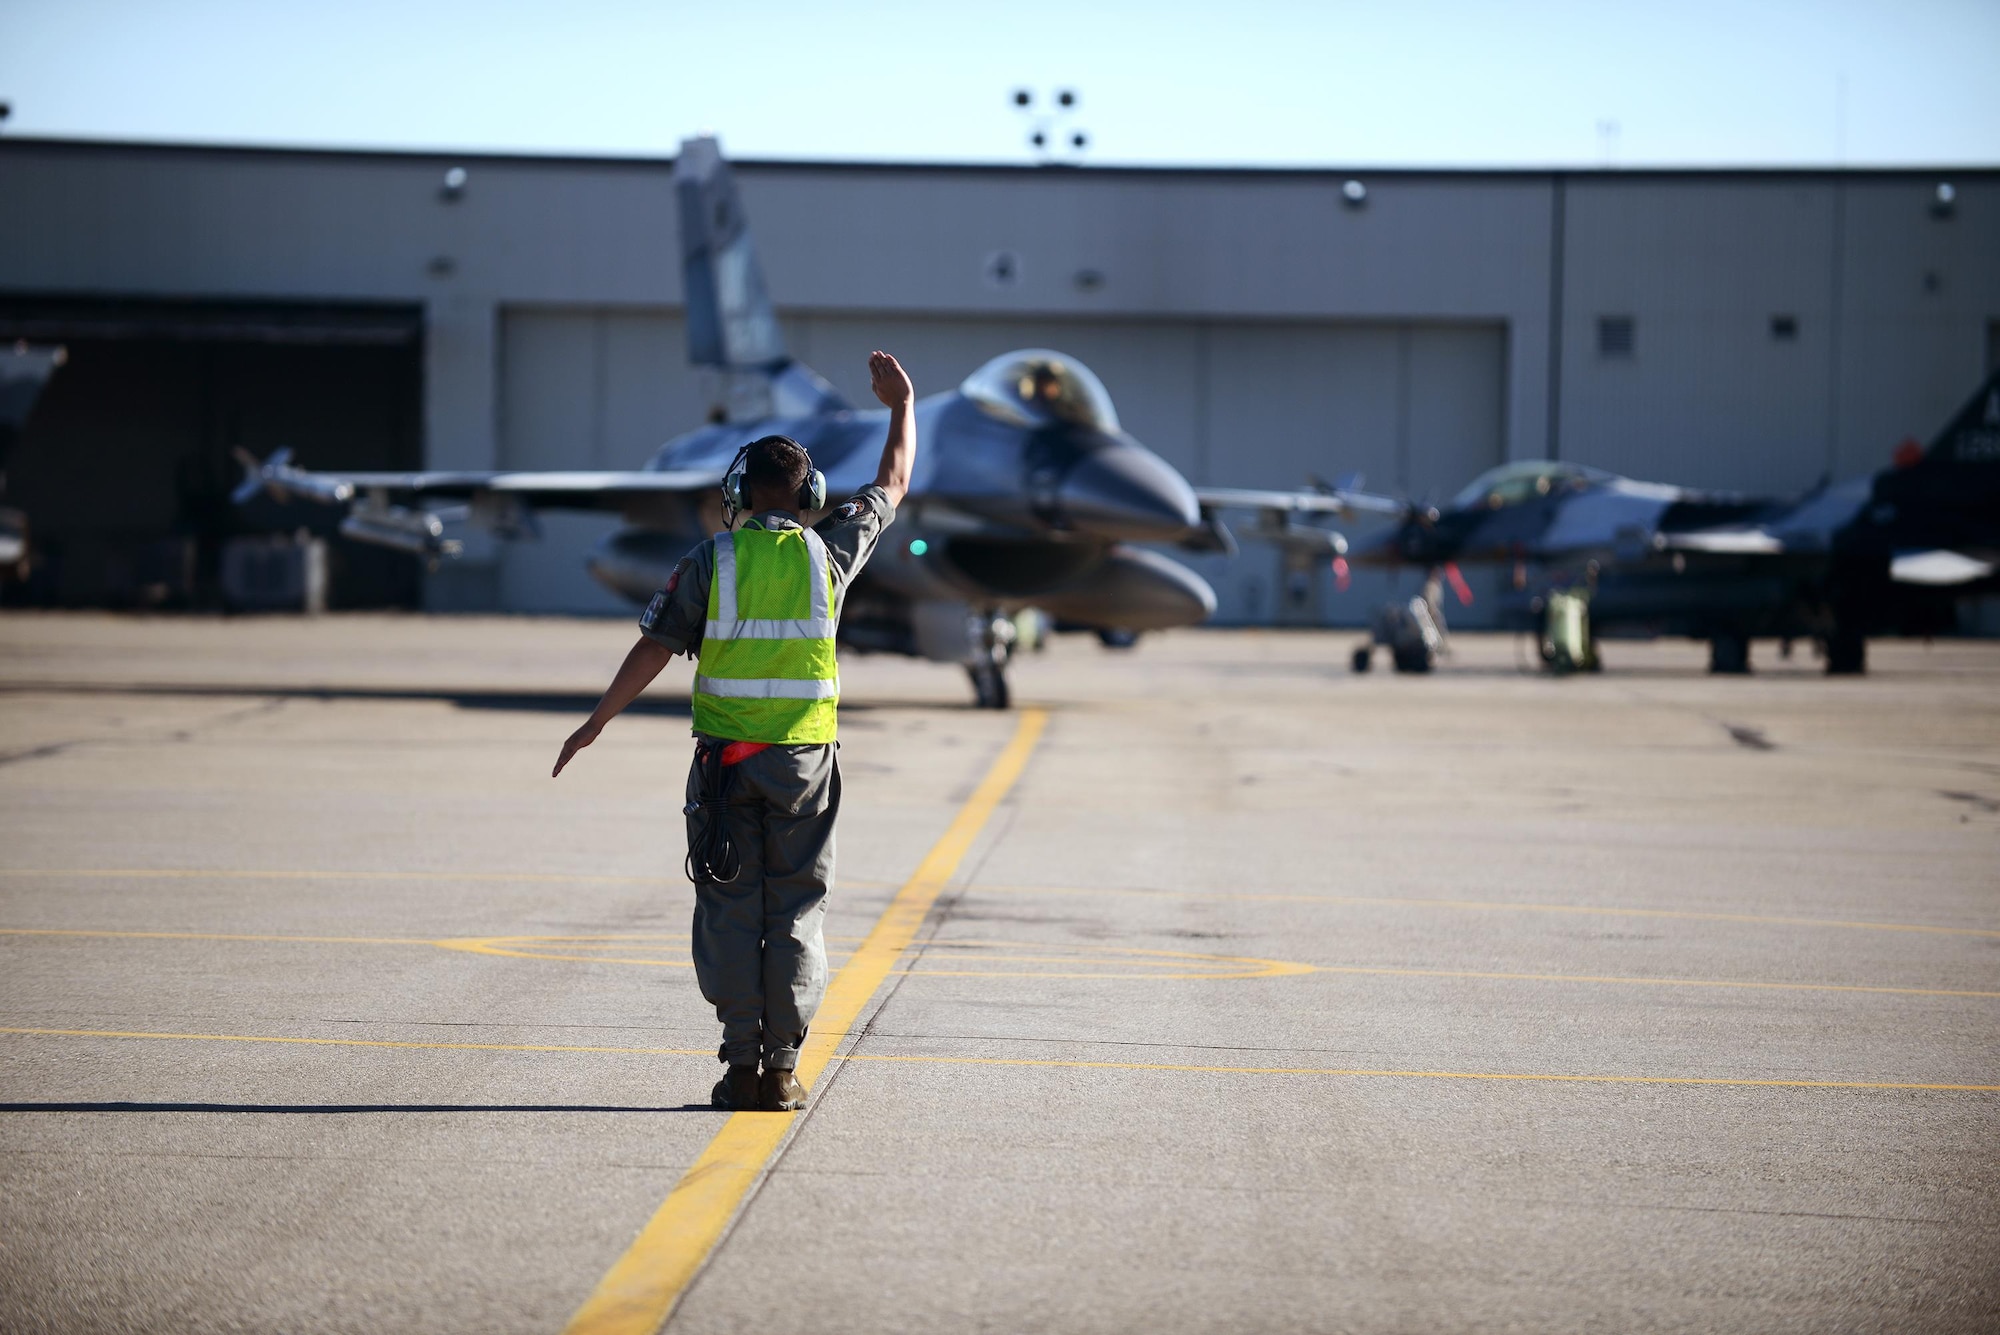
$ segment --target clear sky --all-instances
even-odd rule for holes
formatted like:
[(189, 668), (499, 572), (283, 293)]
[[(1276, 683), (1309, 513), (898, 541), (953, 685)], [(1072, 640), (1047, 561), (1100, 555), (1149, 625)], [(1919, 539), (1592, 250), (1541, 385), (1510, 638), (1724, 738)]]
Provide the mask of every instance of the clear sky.
[(796, 4), (785, 0), (701, 5), (480, 0), (0, 0), (0, 96), (15, 108), (0, 134), (227, 143), (666, 155), (685, 134), (713, 129), (735, 157), (1029, 162), (1028, 120), (1009, 103), (1014, 88), (1078, 91), (1073, 126), (1091, 136), (1084, 161), (1151, 164), (1624, 165), (2000, 164), (2000, 0), (1762, 0), (1278, 3), (1271, 0)]

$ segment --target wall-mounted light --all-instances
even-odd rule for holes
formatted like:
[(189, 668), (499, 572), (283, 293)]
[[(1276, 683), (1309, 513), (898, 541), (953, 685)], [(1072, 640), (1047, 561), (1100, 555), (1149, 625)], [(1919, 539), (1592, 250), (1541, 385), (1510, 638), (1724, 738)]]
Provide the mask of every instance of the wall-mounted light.
[(1351, 209), (1358, 209), (1367, 205), (1368, 191), (1364, 183), (1356, 179), (1347, 179), (1340, 188), (1344, 204)]
[(1951, 182), (1939, 182), (1934, 187), (1930, 208), (1931, 216), (1941, 220), (1951, 218), (1955, 212), (1956, 200), (1956, 190)]
[(468, 172), (462, 167), (454, 166), (445, 171), (439, 193), (440, 199), (445, 202), (457, 202), (463, 197), (468, 181)]
[(1078, 269), (1073, 278), (1074, 285), (1078, 290), (1086, 292), (1096, 291), (1104, 285), (1105, 277), (1102, 271), (1092, 268)]

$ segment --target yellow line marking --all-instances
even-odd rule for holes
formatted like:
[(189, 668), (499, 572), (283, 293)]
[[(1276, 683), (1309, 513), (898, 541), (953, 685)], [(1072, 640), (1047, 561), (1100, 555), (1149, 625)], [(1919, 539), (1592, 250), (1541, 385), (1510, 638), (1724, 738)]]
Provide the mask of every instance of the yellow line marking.
[(967, 888), (967, 893), (1060, 896), (1117, 896), (1327, 905), (1356, 905), (1488, 911), (1595, 915), (1908, 932), (2000, 938), (2000, 929), (1989, 929), (1866, 921), (1580, 905), (1478, 901), (1413, 897), (1384, 897), (1214, 891), (1181, 891), (1120, 887), (1059, 887), (976, 885)]
[(1647, 977), (1602, 976), (1354, 966), (1318, 965), (1317, 972), (1340, 974), (1381, 975), (1647, 986), (1874, 993), (1979, 998), (2000, 998), (2000, 991), (1988, 991), (1761, 981), (1716, 980)]
[(1285, 1075), (1606, 1084), (1695, 1085), (1837, 1089), (1927, 1090), (1965, 1092), (2000, 1092), (2000, 1085), (1843, 1081), (1677, 1076), (1442, 1071), (1353, 1068), (1235, 1067), (1186, 1064), (1105, 1062), (1101, 1061), (1005, 1058), (912, 1056), (850, 1053), (845, 1060), (864, 1061), (1119, 1070), (1267, 1076)]
[[(2000, 939), (2000, 929), (1989, 929), (1872, 921), (1521, 902), (1495, 902), (1413, 897), (1383, 897), (1215, 891), (1180, 891), (1123, 887), (1061, 887), (984, 885), (968, 887), (968, 893), (1061, 896), (1120, 896), (1330, 905), (1350, 905), (1617, 916), (1978, 936)], [(411, 881), (490, 881), (561, 884), (574, 883), (657, 885), (675, 878), (668, 876), (599, 875), (576, 873), (250, 869), (137, 868), (117, 869), (0, 867), (0, 876), (37, 876), (86, 878)], [(885, 888), (889, 883), (878, 880), (842, 877), (842, 886), (869, 889)]]
[[(1593, 1084), (1691, 1085), (1833, 1089), (1926, 1090), (1960, 1092), (2000, 1092), (2000, 1085), (1645, 1075), (1441, 1071), (1424, 1069), (1265, 1067), (1056, 1059), (850, 1053), (833, 1056), (834, 1061), (1183, 1073), (1249, 1076), (1298, 1076), (1505, 1081)], [(714, 1050), (580, 1045), (475, 1043), (41, 1028), (0, 1027), (0, 1034), (126, 1039), (239, 1042), (386, 1048), (698, 1057), (711, 1058)], [(757, 1114), (735, 1114), (729, 1121), (744, 1117), (777, 1123), (778, 1118)]]
[(714, 1048), (688, 1049), (638, 1047), (412, 1041), (224, 1034), (203, 1034), (46, 1028), (0, 1027), (1, 1034), (160, 1040), (176, 1039), (185, 1040), (406, 1049), (653, 1055), (713, 1056)]
[(0, 936), (48, 936), (125, 939), (157, 939), (249, 942), (357, 944), (389, 944), (434, 946), (442, 944), (434, 940), (409, 938), (232, 934), (150, 931), (125, 931), (82, 929), (48, 929), (0, 928)]
[[(1002, 964), (1040, 963), (1116, 965), (1136, 969), (1169, 969), (1184, 963), (1253, 966), (1248, 968), (1149, 973), (1084, 972), (990, 968), (895, 968), (892, 975), (917, 977), (1180, 981), (1249, 980), (1315, 973), (1644, 986), (1855, 993), (2000, 999), (2000, 991), (1774, 981), (1583, 975), (1319, 964), (1245, 957), (1089, 945), (1070, 948), (1057, 943), (985, 941), (930, 942), (925, 950), (971, 956), (967, 962)], [(691, 969), (689, 960), (558, 953), (535, 949), (508, 949), (499, 944), (559, 944), (588, 950), (593, 944), (609, 949), (622, 945), (689, 940), (688, 933), (669, 933), (582, 937), (522, 936), (442, 939), (272, 935), (60, 929), (0, 928), (0, 936), (50, 936), (292, 943), (419, 945), (498, 957)], [(1009, 949), (1075, 950), (1079, 953), (1043, 956), (1006, 954)], [(858, 938), (830, 935), (830, 941), (850, 941)]]
[[(487, 881), (560, 884), (575, 883), (657, 885), (675, 878), (669, 875), (621, 875), (495, 871), (248, 869), (181, 868), (0, 868), (0, 876), (126, 879), (326, 880), (377, 881)], [(890, 882), (857, 878), (842, 878), (843, 886), (854, 888), (886, 888)]]
[[(735, 1112), (567, 1324), (566, 1335), (650, 1335), (665, 1321), (793, 1126), (793, 1118), (780, 1114)], [(1047, 723), (1046, 711), (1024, 710), (1015, 732), (943, 834), (878, 919), (849, 962), (832, 978), (799, 1059), (798, 1079), (810, 1089), (917, 933), (930, 909), (991, 816), (1022, 773)]]

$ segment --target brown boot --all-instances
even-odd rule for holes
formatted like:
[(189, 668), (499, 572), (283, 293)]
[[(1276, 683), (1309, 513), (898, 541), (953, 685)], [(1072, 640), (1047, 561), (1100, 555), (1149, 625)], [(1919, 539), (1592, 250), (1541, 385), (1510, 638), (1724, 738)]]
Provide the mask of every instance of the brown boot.
[(758, 1068), (754, 1065), (737, 1065), (731, 1064), (723, 1078), (714, 1087), (711, 1098), (712, 1106), (737, 1112), (757, 1109), (759, 1102)]
[(806, 1091), (796, 1078), (794, 1071), (788, 1069), (778, 1070), (767, 1069), (762, 1073), (759, 1102), (762, 1111), (785, 1112), (802, 1108), (806, 1099)]

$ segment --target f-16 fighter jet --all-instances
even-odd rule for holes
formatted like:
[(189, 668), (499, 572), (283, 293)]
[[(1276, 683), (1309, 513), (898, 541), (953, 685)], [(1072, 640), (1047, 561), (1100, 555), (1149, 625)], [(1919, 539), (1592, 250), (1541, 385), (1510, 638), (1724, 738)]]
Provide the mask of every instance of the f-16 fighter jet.
[[(915, 410), (921, 448), (914, 480), (889, 542), (849, 592), (840, 630), (851, 646), (965, 665), (981, 706), (1005, 708), (1013, 612), (1033, 606), (1064, 622), (1118, 635), (1198, 623), (1214, 611), (1215, 595), (1201, 576), (1140, 543), (1169, 544), (1197, 551), (1234, 550), (1217, 509), (1260, 509), (1270, 535), (1337, 549), (1339, 536), (1317, 525), (1285, 538), (1295, 501), (1315, 510), (1336, 509), (1326, 498), (1278, 492), (1196, 492), (1175, 469), (1121, 429), (1110, 395), (1085, 365), (1061, 352), (1032, 348), (995, 357), (952, 389), (920, 400)], [(346, 506), (343, 534), (438, 560), (456, 553), (446, 522), (463, 518), (510, 536), (530, 529), (533, 509), (550, 507), (617, 511), (626, 523), (589, 554), (589, 570), (600, 582), (640, 604), (652, 597), (692, 545), (723, 526), (718, 484), (743, 443), (776, 433), (800, 441), (827, 477), (829, 504), (838, 504), (873, 478), (886, 413), (856, 408), (786, 351), (734, 183), (713, 138), (684, 142), (675, 169), (691, 362), (721, 371), (726, 392), (712, 423), (671, 440), (640, 468), (629, 472), (327, 473), (298, 468), (283, 451), (260, 463), (251, 457), (239, 500), (264, 490)]]
[(1828, 673), (1862, 673), (1867, 635), (1949, 628), (1955, 599), (2000, 589), (2000, 372), (1992, 375), (1925, 449), (1907, 442), (1888, 469), (1788, 499), (1721, 494), (1633, 480), (1571, 463), (1520, 461), (1483, 473), (1440, 510), (1406, 504), (1393, 530), (1357, 544), (1351, 559), (1358, 564), (1413, 566), (1450, 573), (1459, 562), (1514, 563), (1518, 595), (1502, 613), (1519, 630), (1541, 630), (1550, 592), (1571, 589), (1585, 596), (1590, 630), (1618, 636), (1682, 635), (1709, 641), (1715, 672), (1747, 672), (1751, 637), (1810, 638), (1822, 643)]

